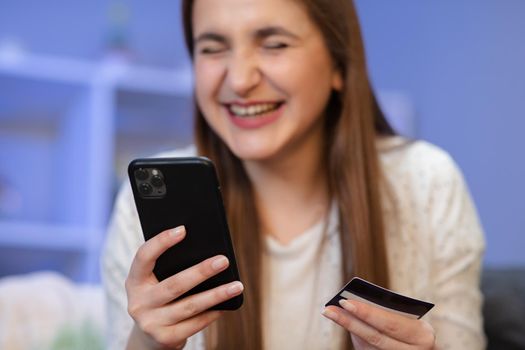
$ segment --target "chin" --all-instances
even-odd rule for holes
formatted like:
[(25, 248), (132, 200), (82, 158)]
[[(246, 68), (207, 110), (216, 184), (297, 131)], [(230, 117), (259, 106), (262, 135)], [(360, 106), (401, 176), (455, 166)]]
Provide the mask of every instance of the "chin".
[(276, 150), (272, 148), (263, 148), (257, 147), (259, 148), (249, 147), (229, 147), (233, 154), (243, 161), (263, 161), (268, 160), (272, 158), (276, 155)]
[(243, 161), (263, 161), (272, 158), (271, 155), (263, 152), (243, 151), (237, 152), (239, 151), (232, 150), (232, 151), (237, 157)]

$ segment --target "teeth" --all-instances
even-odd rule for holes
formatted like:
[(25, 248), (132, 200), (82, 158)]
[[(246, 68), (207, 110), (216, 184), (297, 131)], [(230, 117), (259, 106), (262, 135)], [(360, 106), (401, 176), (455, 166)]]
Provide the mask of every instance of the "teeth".
[(262, 103), (264, 104), (251, 105), (246, 107), (233, 104), (229, 106), (231, 112), (236, 115), (242, 117), (249, 117), (258, 115), (263, 114), (269, 112), (278, 108), (279, 104), (277, 103)]

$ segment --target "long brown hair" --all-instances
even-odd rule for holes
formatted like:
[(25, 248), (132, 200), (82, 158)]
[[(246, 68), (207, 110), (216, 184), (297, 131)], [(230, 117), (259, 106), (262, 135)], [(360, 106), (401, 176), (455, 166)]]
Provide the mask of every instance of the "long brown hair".
[[(382, 178), (375, 141), (380, 136), (394, 135), (394, 131), (383, 116), (372, 91), (367, 72), (363, 42), (355, 6), (351, 0), (301, 0), (310, 17), (317, 25), (334, 62), (340, 70), (344, 80), (343, 91), (333, 93), (326, 108), (326, 144), (324, 157), (328, 171), (328, 188), (339, 208), (340, 236), (343, 261), (343, 279), (347, 280), (356, 275), (388, 288), (389, 280), (381, 197)], [(199, 107), (195, 104), (195, 140), (199, 153), (212, 159), (216, 164), (220, 179), (242, 281), (245, 286), (245, 303), (239, 311), (225, 314), (215, 325), (213, 347), (224, 349), (263, 349), (262, 326), (262, 259), (263, 243), (252, 185), (240, 161), (206, 122)], [(193, 0), (182, 0), (185, 38), (189, 53), (193, 57), (192, 13)]]

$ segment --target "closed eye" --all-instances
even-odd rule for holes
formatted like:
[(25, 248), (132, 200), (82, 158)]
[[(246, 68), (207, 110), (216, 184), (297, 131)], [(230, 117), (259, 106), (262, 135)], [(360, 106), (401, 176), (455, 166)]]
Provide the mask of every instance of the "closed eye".
[(208, 55), (216, 54), (224, 52), (226, 49), (225, 47), (221, 46), (207, 46), (209, 47), (204, 46), (197, 49), (199, 54)]
[(196, 37), (194, 40), (194, 44), (195, 52), (206, 55), (211, 55), (221, 53), (225, 51), (228, 47), (228, 43), (227, 39), (223, 36), (219, 34), (211, 32), (204, 32)]
[(285, 48), (289, 47), (289, 45), (285, 43), (281, 42), (269, 42), (271, 43), (266, 43), (264, 44), (264, 48), (272, 50), (286, 49)]
[(296, 44), (300, 41), (300, 37), (285, 28), (277, 26), (270, 26), (268, 27), (264, 27), (257, 30), (254, 36), (260, 44), (262, 48), (274, 51), (282, 50)]

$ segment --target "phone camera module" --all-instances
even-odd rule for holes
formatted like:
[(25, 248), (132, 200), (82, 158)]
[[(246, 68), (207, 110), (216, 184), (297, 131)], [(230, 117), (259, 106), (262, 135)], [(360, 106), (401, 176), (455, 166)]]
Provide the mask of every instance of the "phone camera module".
[(167, 193), (167, 188), (162, 171), (160, 169), (153, 167), (138, 167), (133, 172), (137, 190), (141, 198), (155, 199), (156, 198), (163, 198)]
[(153, 190), (152, 186), (148, 183), (141, 183), (138, 188), (140, 193), (143, 195), (150, 195), (153, 191)]
[(135, 170), (135, 176), (138, 180), (143, 181), (147, 180), (149, 176), (149, 174), (147, 170), (142, 168)]
[(159, 175), (153, 175), (150, 181), (153, 186), (158, 188), (163, 186), (164, 184), (164, 182), (161, 176)]

